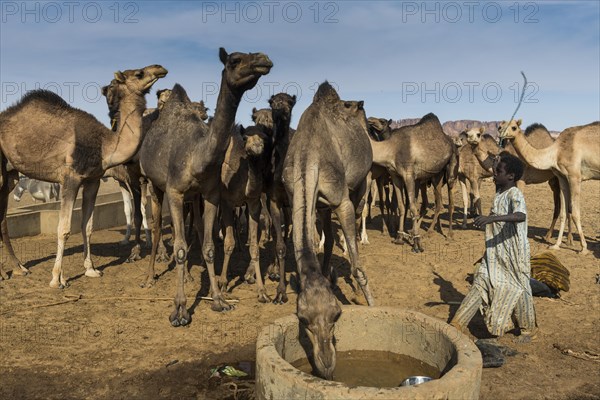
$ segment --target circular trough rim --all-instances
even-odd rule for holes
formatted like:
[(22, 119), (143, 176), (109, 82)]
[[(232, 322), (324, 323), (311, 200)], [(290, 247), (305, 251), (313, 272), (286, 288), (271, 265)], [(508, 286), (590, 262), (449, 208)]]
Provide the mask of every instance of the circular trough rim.
[[(295, 313), (278, 319), (262, 329), (257, 339), (257, 371), (259, 359), (267, 358), (273, 362), (273, 366), (283, 375), (291, 376), (295, 379), (300, 379), (311, 386), (318, 385), (330, 390), (343, 390), (348, 396), (352, 393), (377, 396), (399, 394), (407, 395), (411, 393), (423, 395), (422, 388), (433, 393), (446, 393), (449, 384), (455, 387), (460, 387), (464, 385), (472, 385), (472, 375), (464, 372), (471, 370), (477, 371), (480, 377), (483, 364), (480, 351), (472, 340), (459, 330), (441, 320), (416, 311), (387, 306), (379, 307), (353, 306), (342, 306), (342, 313), (359, 313), (373, 311), (390, 313), (420, 321), (432, 326), (441, 323), (445, 324), (443, 332), (447, 335), (456, 348), (457, 358), (456, 364), (442, 377), (419, 385), (409, 386), (387, 387), (351, 386), (342, 382), (326, 380), (301, 371), (293, 366), (278, 353), (271, 338), (274, 326), (285, 327), (299, 322)], [(259, 377), (257, 373), (257, 382)]]

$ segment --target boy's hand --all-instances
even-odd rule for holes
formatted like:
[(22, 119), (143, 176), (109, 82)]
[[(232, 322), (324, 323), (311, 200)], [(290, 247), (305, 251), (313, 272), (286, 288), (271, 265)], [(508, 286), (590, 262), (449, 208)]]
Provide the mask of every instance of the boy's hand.
[(493, 222), (493, 217), (491, 216), (479, 216), (474, 219), (474, 225), (477, 227), (482, 227), (491, 222)]

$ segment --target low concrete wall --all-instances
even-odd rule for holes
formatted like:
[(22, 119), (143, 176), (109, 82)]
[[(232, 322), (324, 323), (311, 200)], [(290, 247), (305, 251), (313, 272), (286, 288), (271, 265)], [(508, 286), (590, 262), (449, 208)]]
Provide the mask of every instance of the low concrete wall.
[[(59, 218), (60, 202), (53, 202), (38, 204), (10, 210), (7, 217), (10, 236), (12, 238), (28, 236), (35, 236), (41, 234), (56, 234)], [(126, 220), (123, 209), (123, 203), (121, 193), (112, 193), (98, 196), (94, 211), (94, 230), (104, 229), (126, 225)], [(81, 233), (81, 222), (82, 216), (81, 203), (81, 199), (77, 199), (71, 221), (71, 234)], [(146, 209), (147, 211), (146, 215), (150, 217), (150, 205), (148, 200)]]

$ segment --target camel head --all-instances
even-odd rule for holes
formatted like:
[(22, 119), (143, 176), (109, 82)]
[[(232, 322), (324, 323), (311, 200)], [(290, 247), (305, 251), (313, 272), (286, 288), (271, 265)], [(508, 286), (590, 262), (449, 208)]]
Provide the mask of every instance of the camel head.
[(506, 139), (514, 139), (517, 133), (520, 132), (522, 133), (520, 127), (522, 122), (522, 118), (518, 120), (512, 120), (508, 122), (502, 121), (498, 126), (499, 137), (501, 140)]
[(370, 136), (375, 140), (380, 141), (388, 139), (390, 137), (391, 127), (392, 120), (383, 118), (369, 117), (367, 120), (369, 131)]
[(224, 48), (220, 48), (219, 55), (220, 59), (224, 66), (224, 80), (232, 91), (241, 92), (252, 89), (256, 84), (261, 76), (268, 74), (273, 65), (268, 56), (262, 53), (244, 53), (236, 52), (228, 54)]
[(358, 101), (340, 100), (341, 106), (341, 110), (345, 120), (349, 122), (349, 121), (356, 122), (364, 129), (367, 134), (369, 129), (368, 126), (366, 114), (364, 108), (364, 101)]
[(161, 89), (163, 90), (159, 90), (156, 92), (157, 98), (157, 107), (159, 111), (162, 110), (162, 109), (169, 98), (171, 94), (172, 91), (169, 89)]
[(151, 88), (154, 83), (159, 79), (167, 75), (168, 71), (160, 65), (153, 65), (141, 69), (120, 71), (115, 72), (114, 78), (109, 85), (102, 87), (102, 93), (106, 98), (107, 103), (109, 110), (109, 116), (111, 120), (112, 129), (116, 131), (116, 125), (119, 113), (119, 108), (122, 101), (129, 96), (133, 95), (137, 97), (143, 97)]
[(208, 110), (209, 110), (205, 105), (203, 101), (198, 101), (200, 102), (191, 102), (191, 107), (201, 120), (206, 121), (208, 118)]
[(291, 96), (288, 94), (283, 92), (272, 96), (269, 100), (269, 104), (272, 110), (272, 112), (275, 118), (280, 117), (291, 117), (292, 110), (295, 105), (297, 100), (295, 95)]
[(454, 143), (457, 148), (461, 147), (467, 143), (468, 135), (467, 136), (467, 131), (462, 131), (458, 136), (454, 138)]
[(240, 133), (244, 139), (245, 145), (245, 150), (248, 155), (252, 157), (256, 157), (262, 155), (265, 149), (268, 137), (264, 130), (265, 129), (261, 126), (256, 125), (245, 128), (240, 125)]
[(336, 363), (336, 356), (334, 342), (334, 325), (341, 314), (341, 309), (330, 287), (329, 281), (319, 272), (314, 272), (320, 275), (311, 280), (307, 279), (308, 282), (298, 296), (297, 307), (297, 315), (313, 347), (313, 358), (316, 371), (320, 377), (330, 380), (333, 378), (333, 373)]
[(266, 108), (260, 109), (253, 108), (252, 113), (252, 120), (256, 125), (260, 125), (266, 128), (267, 132), (271, 137), (274, 125), (272, 114), (272, 110)]
[(477, 146), (481, 140), (482, 136), (485, 132), (485, 128), (484, 127), (481, 127), (477, 128), (471, 128), (470, 130), (466, 131), (467, 141), (471, 146)]

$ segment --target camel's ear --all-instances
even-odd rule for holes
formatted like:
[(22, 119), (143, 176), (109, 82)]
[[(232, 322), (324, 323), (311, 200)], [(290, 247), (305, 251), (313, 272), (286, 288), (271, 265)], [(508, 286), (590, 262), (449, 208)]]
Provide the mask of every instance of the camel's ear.
[(393, 121), (391, 120), (393, 119), (388, 119), (390, 120), (387, 120), (388, 125), (391, 125)]
[(364, 101), (359, 101), (358, 104), (358, 109), (362, 110), (364, 105)]
[(108, 90), (108, 86), (103, 86), (101, 89), (101, 91), (102, 95), (106, 97), (107, 95)]
[(292, 96), (293, 102), (294, 106), (295, 104), (297, 100), (297, 99), (296, 95), (294, 95)]
[(274, 96), (271, 96), (268, 101), (269, 104), (272, 108), (272, 104)]
[(228, 54), (224, 48), (222, 46), (219, 50), (219, 57), (221, 62), (225, 65), (227, 61), (228, 55)]
[(241, 134), (244, 138), (245, 134), (245, 130), (246, 131), (244, 127), (242, 126), (244, 125), (239, 125), (239, 130), (240, 136)]
[(126, 79), (124, 74), (120, 71), (118, 71), (114, 73), (114, 76), (117, 81), (121, 83), (125, 82)]
[(256, 122), (256, 119), (255, 114), (257, 110), (255, 107), (252, 110), (252, 112), (251, 117), (253, 122)]
[(516, 121), (517, 125), (517, 126), (521, 126), (522, 122), (522, 119), (520, 119)]
[(479, 128), (479, 131), (482, 135), (484, 133), (485, 129), (483, 126)]

